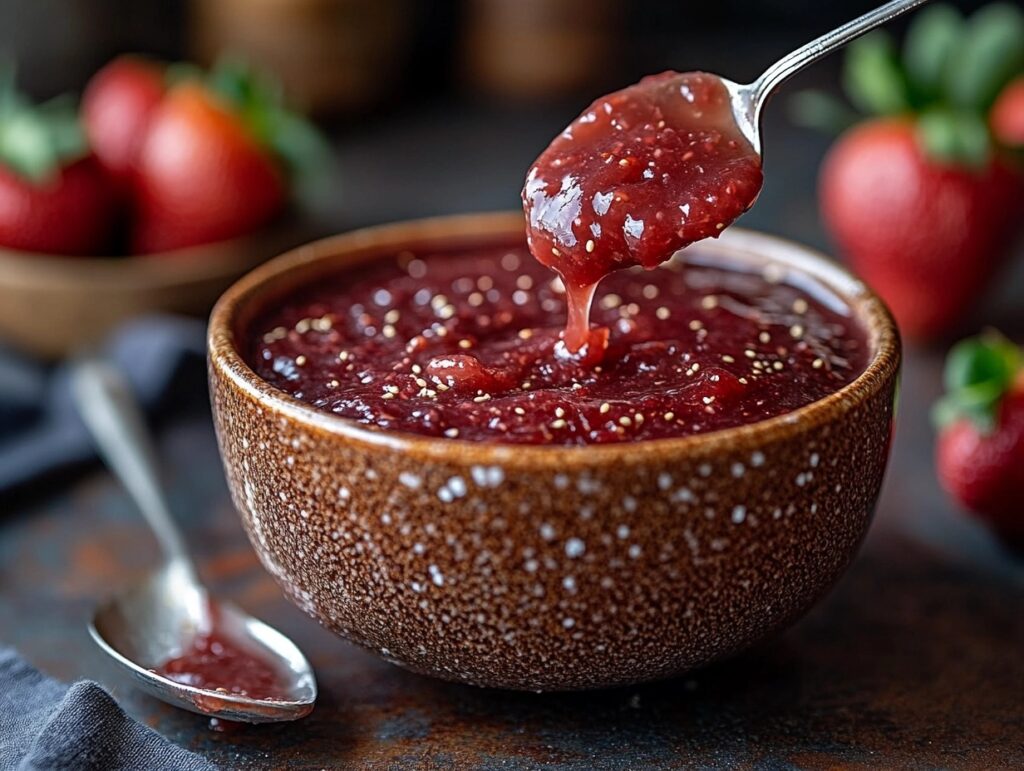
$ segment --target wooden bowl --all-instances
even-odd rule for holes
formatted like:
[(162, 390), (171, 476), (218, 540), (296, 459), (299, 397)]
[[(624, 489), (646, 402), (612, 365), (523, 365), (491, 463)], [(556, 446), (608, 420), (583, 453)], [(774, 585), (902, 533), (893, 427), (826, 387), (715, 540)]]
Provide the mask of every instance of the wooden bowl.
[(260, 559), (294, 601), (328, 628), (411, 670), (471, 684), (541, 691), (615, 686), (671, 676), (750, 646), (798, 618), (830, 587), (851, 560), (869, 524), (889, 453), (900, 352), (898, 333), (886, 308), (864, 285), (825, 258), (791, 242), (735, 228), (701, 246), (702, 252), (778, 267), (791, 275), (811, 275), (845, 299), (866, 330), (872, 355), (864, 373), (834, 394), (788, 414), (753, 424), (690, 437), (586, 447), (506, 446), (383, 432), (314, 409), (265, 383), (247, 366), (238, 350), (253, 315), (278, 296), (318, 276), (401, 251), (472, 245), (523, 245), (523, 223), (519, 214), (466, 216), (412, 222), (358, 231), (299, 248), (259, 268), (234, 285), (217, 303), (209, 327), (210, 375), (217, 432), (233, 498)]
[(58, 256), (0, 249), (0, 341), (42, 358), (58, 358), (103, 338), (114, 327), (131, 317), (154, 312), (201, 314), (208, 312), (221, 292), (247, 270), (301, 241), (302, 233), (294, 221), (282, 221), (249, 236), (165, 253), (127, 257), (90, 257)]

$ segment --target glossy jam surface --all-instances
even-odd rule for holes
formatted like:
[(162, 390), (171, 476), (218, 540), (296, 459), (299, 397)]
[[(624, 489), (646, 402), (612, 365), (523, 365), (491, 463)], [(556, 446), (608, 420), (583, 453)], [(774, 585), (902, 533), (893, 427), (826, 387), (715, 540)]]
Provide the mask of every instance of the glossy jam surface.
[(760, 159), (735, 123), (727, 90), (718, 77), (702, 73), (667, 72), (598, 99), (551, 143), (531, 168), (522, 193), (531, 251), (538, 260), (556, 270), (569, 286), (590, 287), (614, 269), (638, 265), (651, 269), (691, 242), (717, 235), (752, 205), (763, 183)]
[(178, 657), (168, 660), (154, 670), (159, 674), (181, 684), (221, 692), (228, 695), (244, 696), (255, 699), (286, 700), (290, 698), (286, 679), (273, 662), (265, 660), (258, 652), (243, 647), (228, 635), (215, 630), (208, 633), (198, 634), (194, 639), (191, 646)]
[(867, 363), (865, 336), (839, 299), (804, 275), (796, 286), (784, 283), (784, 269), (772, 265), (762, 273), (705, 259), (696, 246), (651, 272), (634, 269), (613, 274), (599, 286), (593, 303), (594, 343), (572, 356), (560, 338), (566, 314), (566, 294), (562, 282), (521, 248), (396, 255), (318, 282), (277, 302), (247, 330), (249, 364), (269, 383), (316, 408), (385, 430), (498, 443), (578, 445), (677, 437), (750, 423), (793, 410), (832, 393), (855, 378)]

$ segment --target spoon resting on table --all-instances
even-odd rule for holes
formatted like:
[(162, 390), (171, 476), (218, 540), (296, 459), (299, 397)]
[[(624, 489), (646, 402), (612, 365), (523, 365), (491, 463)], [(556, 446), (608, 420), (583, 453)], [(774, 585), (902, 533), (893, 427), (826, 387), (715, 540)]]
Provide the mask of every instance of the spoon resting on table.
[(157, 477), (155, 454), (140, 411), (123, 376), (110, 364), (89, 358), (75, 363), (71, 376), (72, 396), (103, 457), (138, 506), (158, 539), (165, 560), (154, 572), (101, 606), (96, 612), (88, 630), (100, 648), (133, 677), (137, 686), (169, 704), (219, 719), (255, 723), (295, 720), (311, 712), (318, 694), (312, 668), (298, 648), (284, 635), (230, 604), (217, 601), (202, 587), (181, 535), (173, 521)]
[(605, 338), (592, 334), (588, 322), (590, 305), (598, 282), (611, 271), (636, 266), (652, 269), (692, 242), (717, 235), (753, 205), (763, 185), (761, 119), (766, 102), (788, 78), (864, 33), (928, 1), (894, 0), (829, 32), (780, 59), (750, 84), (740, 84), (707, 72), (664, 72), (596, 100), (548, 146), (529, 169), (522, 195), (530, 250), (538, 260), (558, 273), (567, 291), (569, 319), (563, 341), (568, 353), (597, 361)]

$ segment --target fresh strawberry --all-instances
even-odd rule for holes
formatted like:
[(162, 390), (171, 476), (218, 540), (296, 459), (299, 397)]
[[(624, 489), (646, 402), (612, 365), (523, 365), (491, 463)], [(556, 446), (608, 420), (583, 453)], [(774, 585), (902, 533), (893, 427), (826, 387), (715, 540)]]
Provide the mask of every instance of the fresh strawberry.
[(137, 217), (132, 241), (138, 252), (162, 251), (230, 238), (251, 232), (273, 219), (285, 206), (290, 188), (323, 167), (327, 152), (321, 137), (305, 120), (284, 108), (279, 88), (235, 61), (222, 60), (203, 81), (193, 74), (170, 89), (152, 114), (136, 161)]
[(984, 522), (1013, 549), (1024, 550), (1024, 509), (1022, 491), (1024, 472), (1024, 356), (1020, 349), (1000, 336), (990, 333), (980, 338), (963, 341), (952, 349), (946, 368), (947, 395), (936, 407), (936, 416), (941, 428), (937, 449), (937, 465), (940, 482), (950, 495)]
[(243, 122), (216, 95), (198, 83), (189, 81), (172, 89), (153, 114), (138, 159), (138, 216), (132, 244), (140, 252), (162, 251), (235, 237), (258, 228), (280, 212), (286, 201), (285, 175), (273, 155), (260, 145)]
[(8, 248), (47, 253), (75, 255), (98, 253), (108, 246), (116, 210), (116, 199), (108, 179), (95, 159), (87, 153), (85, 140), (72, 105), (61, 99), (35, 108), (15, 91), (9, 77), (0, 84), (0, 245)]
[(868, 121), (852, 129), (833, 146), (821, 171), (820, 198), (823, 218), (854, 269), (883, 296), (892, 309), (903, 331), (912, 338), (927, 338), (950, 329), (968, 311), (1001, 263), (1009, 237), (1022, 218), (1020, 180), (1000, 161), (992, 158), (980, 169), (937, 162), (930, 158), (920, 143), (916, 126), (908, 118)]
[(993, 133), (997, 140), (1004, 145), (1011, 148), (1024, 148), (1024, 76), (1019, 76), (1002, 90), (993, 107), (990, 116), (990, 125)]
[[(989, 112), (1007, 83), (1024, 70), (1024, 13), (1013, 5), (998, 2), (982, 8), (966, 20), (951, 6), (936, 3), (920, 13), (911, 24), (901, 53), (885, 33), (873, 33), (850, 45), (843, 82), (851, 102), (863, 112), (877, 116), (847, 131), (828, 155), (821, 174), (820, 201), (824, 220), (840, 250), (888, 303), (906, 335), (915, 338), (931, 338), (950, 331), (978, 299), (1007, 254), (1010, 241), (1024, 220), (1024, 179), (1014, 171), (1007, 153), (990, 131)], [(803, 122), (822, 127), (849, 122), (850, 110), (822, 94), (804, 94), (798, 106)]]
[(104, 66), (90, 80), (83, 95), (81, 110), (84, 127), (92, 149), (104, 167), (116, 178), (127, 182), (142, 143), (150, 117), (163, 97), (165, 90), (164, 69), (157, 64), (135, 56), (121, 56)]

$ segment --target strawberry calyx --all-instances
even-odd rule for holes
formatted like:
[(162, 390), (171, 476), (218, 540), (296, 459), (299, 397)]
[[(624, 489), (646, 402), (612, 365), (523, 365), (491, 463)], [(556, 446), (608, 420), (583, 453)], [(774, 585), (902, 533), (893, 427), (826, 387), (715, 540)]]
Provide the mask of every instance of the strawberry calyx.
[(192, 65), (180, 64), (168, 67), (167, 77), (170, 84), (187, 79), (198, 80), (236, 115), (259, 145), (265, 148), (282, 163), (291, 178), (297, 183), (305, 184), (323, 172), (330, 153), (328, 144), (319, 131), (303, 116), (287, 107), (282, 86), (278, 80), (267, 73), (253, 68), (243, 59), (232, 56), (221, 56), (206, 74)]
[(941, 163), (982, 169), (1001, 147), (989, 128), (988, 115), (1004, 87), (1024, 71), (1024, 12), (1012, 3), (998, 2), (984, 6), (967, 18), (951, 5), (935, 4), (919, 12), (909, 26), (901, 49), (886, 31), (877, 30), (853, 42), (847, 50), (842, 78), (844, 91), (857, 112), (851, 111), (833, 96), (816, 91), (812, 98), (805, 91), (793, 104), (794, 118), (804, 125), (832, 131), (843, 130), (856, 121), (858, 115), (914, 117), (919, 142), (929, 157)]
[(0, 164), (28, 181), (38, 184), (53, 178), (65, 165), (88, 154), (88, 144), (78, 116), (74, 100), (66, 96), (61, 96), (39, 105), (34, 105), (16, 89), (13, 68), (0, 69)]
[(1006, 394), (1021, 386), (1021, 380), (1024, 373), (1024, 351), (997, 331), (989, 330), (979, 336), (963, 340), (953, 347), (947, 357), (944, 373), (945, 394), (936, 404), (933, 411), (934, 420), (940, 428), (962, 418), (968, 419), (984, 432), (991, 432), (996, 426), (999, 406)]

